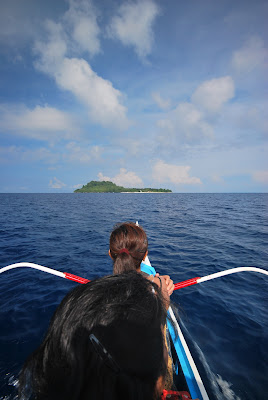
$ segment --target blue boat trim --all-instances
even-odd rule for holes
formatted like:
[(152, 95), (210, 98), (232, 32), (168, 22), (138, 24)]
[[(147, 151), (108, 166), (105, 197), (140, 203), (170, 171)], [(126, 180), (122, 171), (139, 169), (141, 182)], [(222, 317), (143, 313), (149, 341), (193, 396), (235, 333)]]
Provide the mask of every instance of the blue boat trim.
[(168, 329), (173, 343), (178, 357), (179, 361), (189, 389), (190, 394), (193, 399), (198, 398), (199, 400), (203, 400), (203, 397), (201, 393), (195, 377), (187, 357), (179, 337), (175, 332), (174, 328), (172, 324), (168, 319), (167, 321)]
[(141, 265), (141, 271), (148, 274), (149, 275), (154, 275), (156, 274), (156, 270), (150, 265), (146, 264), (142, 262)]
[[(170, 312), (168, 310), (169, 317), (172, 317), (167, 319), (167, 325), (170, 335), (172, 341), (176, 352), (177, 360), (173, 360), (176, 368), (181, 368), (192, 399), (209, 400), (207, 394), (197, 370), (196, 371), (197, 375), (194, 372), (190, 363), (184, 347), (185, 345), (187, 348), (187, 343), (183, 344), (179, 335), (182, 335), (182, 339), (185, 341), (177, 320), (170, 305), (169, 309), (172, 312), (173, 316), (170, 316)], [(141, 264), (141, 271), (151, 275), (155, 275), (156, 271), (152, 266), (148, 257)], [(168, 319), (174, 319), (174, 324)], [(198, 384), (197, 380), (197, 376), (200, 381)], [(190, 352), (189, 354), (190, 359), (192, 358)], [(178, 376), (178, 369), (176, 372)], [(175, 365), (179, 363), (181, 365)], [(195, 369), (197, 367), (194, 364)], [(192, 360), (193, 364), (195, 362)], [(201, 392), (202, 389), (203, 395)]]

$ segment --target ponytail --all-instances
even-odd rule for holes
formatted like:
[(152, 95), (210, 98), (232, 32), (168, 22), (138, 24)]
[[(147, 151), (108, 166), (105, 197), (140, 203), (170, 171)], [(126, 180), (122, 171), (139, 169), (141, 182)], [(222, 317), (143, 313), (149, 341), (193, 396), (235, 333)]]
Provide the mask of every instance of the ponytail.
[(125, 253), (120, 253), (122, 254), (118, 254), (115, 256), (113, 270), (114, 274), (118, 274), (129, 271), (136, 270), (139, 268), (140, 262), (135, 262), (136, 260), (132, 257), (130, 253), (128, 255)]
[(116, 226), (111, 234), (110, 239), (110, 254), (114, 262), (113, 272), (117, 274), (133, 270), (138, 270), (143, 259), (146, 254), (148, 247), (148, 242), (146, 234), (142, 228), (138, 226), (133, 223), (129, 222), (130, 223), (124, 223)]

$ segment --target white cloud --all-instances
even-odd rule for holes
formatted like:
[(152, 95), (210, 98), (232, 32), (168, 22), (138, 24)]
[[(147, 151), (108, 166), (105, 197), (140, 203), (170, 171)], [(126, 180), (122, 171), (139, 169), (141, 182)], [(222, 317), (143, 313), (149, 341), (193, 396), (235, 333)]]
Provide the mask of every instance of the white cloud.
[(57, 178), (55, 176), (54, 178), (50, 180), (49, 185), (50, 188), (57, 189), (63, 189), (61, 188), (68, 186)]
[(32, 110), (27, 110), (24, 114), (19, 116), (17, 120), (17, 125), (23, 129), (35, 130), (56, 131), (67, 130), (68, 126), (70, 123), (70, 119), (67, 114), (54, 108), (50, 107), (43, 107), (37, 106)]
[(234, 52), (232, 58), (232, 65), (235, 70), (239, 72), (250, 72), (259, 67), (264, 67), (264, 68), (268, 66), (268, 50), (265, 46), (264, 41), (258, 36), (253, 36), (248, 39), (242, 47), (242, 48)]
[(153, 92), (152, 95), (152, 97), (156, 104), (162, 109), (166, 109), (170, 107), (170, 100), (164, 100), (160, 95), (158, 92)]
[[(91, 120), (103, 126), (110, 126), (122, 130), (128, 128), (129, 122), (126, 115), (127, 109), (121, 104), (122, 94), (119, 90), (115, 89), (110, 81), (103, 79), (94, 72), (88, 62), (81, 58), (68, 58), (68, 39), (66, 29), (63, 24), (47, 21), (46, 26), (48, 35), (46, 41), (37, 41), (35, 47), (35, 51), (38, 57), (35, 63), (36, 68), (54, 78), (58, 86), (62, 89), (71, 92), (76, 98), (80, 102), (86, 106)], [(81, 28), (80, 33), (83, 32), (83, 28)], [(80, 44), (81, 46), (86, 44)]]
[(234, 97), (234, 82), (230, 76), (227, 76), (219, 78), (205, 81), (197, 87), (191, 98), (191, 102), (180, 102), (175, 109), (166, 113), (165, 117), (157, 122), (160, 132), (157, 139), (161, 148), (176, 151), (184, 145), (191, 145), (200, 143), (209, 140), (214, 140), (214, 129), (217, 121), (214, 114), (216, 112), (222, 111), (225, 104)]
[(152, 26), (156, 18), (160, 12), (159, 7), (152, 0), (139, 0), (135, 2), (126, 2), (121, 5), (118, 11), (118, 15), (113, 18), (108, 31), (111, 36), (120, 40), (125, 46), (133, 46), (139, 57), (143, 59), (151, 52), (153, 41), (153, 35)]
[(20, 105), (14, 106), (0, 105), (0, 114), (1, 118), (0, 125), (1, 129), (10, 132), (27, 137), (40, 140), (49, 141), (55, 141), (61, 138), (69, 138), (78, 133), (78, 130), (74, 126), (72, 119), (67, 113), (51, 107), (45, 106), (46, 107), (37, 106), (32, 110)]
[(225, 103), (234, 97), (234, 84), (233, 79), (229, 76), (224, 76), (226, 77), (217, 78), (203, 82), (195, 91), (192, 96), (192, 102), (202, 108), (210, 112), (218, 112), (222, 107)]
[(84, 60), (75, 58), (71, 59), (65, 58), (62, 62), (60, 68), (56, 71), (55, 76), (56, 81), (61, 88), (71, 92), (83, 103), (87, 106), (91, 119), (95, 122), (105, 126), (111, 125), (121, 129), (125, 129), (128, 127), (129, 123), (126, 116), (126, 108), (120, 104), (121, 92), (113, 87), (111, 82), (100, 77), (93, 71), (88, 63)]
[(56, 23), (48, 19), (45, 23), (45, 28), (47, 33), (47, 37), (45, 41), (36, 41), (34, 47), (34, 51), (38, 58), (35, 63), (35, 67), (41, 71), (48, 74), (53, 76), (55, 72), (59, 67), (67, 51), (67, 40), (62, 26), (60, 23)]
[(71, 162), (79, 162), (83, 164), (87, 164), (89, 163), (96, 162), (96, 160), (100, 159), (103, 149), (99, 146), (82, 147), (78, 144), (75, 142), (71, 142), (66, 145), (66, 149), (67, 153), (64, 154), (63, 158), (68, 161)]
[(102, 172), (99, 172), (98, 175), (99, 180), (102, 181), (113, 181), (111, 182), (116, 183), (112, 180), (114, 179), (104, 175), (103, 174)]
[(190, 166), (183, 166), (168, 164), (161, 160), (159, 160), (154, 164), (152, 171), (152, 175), (154, 180), (160, 183), (172, 183), (177, 185), (182, 184), (191, 185), (202, 184), (200, 178), (188, 176), (191, 168)]
[(69, 0), (69, 8), (58, 23), (51, 20), (46, 20), (44, 24), (47, 40), (38, 40), (35, 42), (34, 51), (39, 57), (35, 64), (41, 71), (53, 75), (58, 68), (67, 53), (87, 52), (92, 55), (97, 54), (100, 50), (100, 45), (99, 38), (100, 30), (97, 21), (97, 17), (95, 10), (90, 1), (84, 0), (77, 1)]
[(97, 16), (96, 11), (92, 4), (91, 0), (83, 0), (77, 1), (73, 0), (69, 0), (69, 9), (64, 15), (62, 19), (62, 23), (66, 30), (70, 31), (71, 37), (74, 41), (76, 46), (78, 46), (79, 50), (88, 52), (89, 54), (94, 55), (100, 52), (100, 40), (99, 42), (100, 29), (97, 22)]
[(111, 178), (107, 176), (104, 176), (101, 172), (97, 174), (100, 181), (110, 181), (120, 186), (129, 187), (136, 187), (138, 188), (143, 186), (143, 182), (141, 178), (137, 176), (134, 172), (130, 171), (128, 172), (125, 168), (121, 168), (119, 174)]
[(255, 181), (263, 184), (268, 184), (268, 170), (261, 170), (253, 172), (252, 176)]
[(175, 110), (167, 114), (167, 118), (158, 121), (158, 126), (162, 132), (159, 136), (159, 140), (162, 145), (170, 147), (173, 146), (177, 147), (177, 144), (199, 142), (205, 138), (213, 138), (214, 133), (213, 131), (213, 127), (205, 121), (203, 112), (199, 111), (192, 103), (180, 103)]

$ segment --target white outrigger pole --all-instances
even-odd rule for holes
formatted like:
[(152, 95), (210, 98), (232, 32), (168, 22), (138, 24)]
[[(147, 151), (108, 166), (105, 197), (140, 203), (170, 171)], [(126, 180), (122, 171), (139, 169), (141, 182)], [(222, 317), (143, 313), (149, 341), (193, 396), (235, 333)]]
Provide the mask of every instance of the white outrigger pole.
[(215, 273), (202, 277), (198, 277), (177, 283), (174, 286), (174, 290), (175, 290), (195, 284), (200, 283), (220, 277), (235, 273), (247, 271), (250, 272), (257, 272), (268, 275), (268, 271), (266, 270), (254, 267), (236, 267), (238, 268), (227, 269), (229, 270), (222, 271)]
[[(235, 273), (239, 272), (248, 271), (257, 272), (268, 275), (268, 271), (266, 270), (254, 267), (239, 267), (230, 269), (212, 274), (202, 277), (198, 277), (194, 278), (174, 284), (174, 290), (177, 290), (195, 284), (204, 282), (213, 279)], [(21, 267), (27, 267), (39, 270), (48, 273), (80, 283), (86, 283), (91, 281), (76, 275), (65, 272), (63, 272), (50, 268), (33, 263), (25, 262), (21, 262), (19, 263), (15, 263), (2, 268), (0, 268), (0, 274), (5, 272), (9, 270)], [(144, 264), (151, 266), (148, 256), (144, 262)]]
[(85, 283), (89, 282), (89, 280), (66, 272), (63, 272), (50, 268), (36, 264), (27, 262), (20, 262), (22, 263), (17, 263), (9, 265), (0, 269), (0, 274), (9, 270), (21, 267), (27, 267), (39, 270), (47, 273), (74, 281), (80, 283)]

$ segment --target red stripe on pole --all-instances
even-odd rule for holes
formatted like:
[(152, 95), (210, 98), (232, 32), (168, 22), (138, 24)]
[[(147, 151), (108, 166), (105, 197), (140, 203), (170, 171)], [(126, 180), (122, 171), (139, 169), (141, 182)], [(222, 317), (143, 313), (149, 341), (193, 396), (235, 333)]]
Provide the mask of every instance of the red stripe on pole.
[[(174, 290), (176, 290), (180, 289), (184, 287), (190, 286), (195, 284), (199, 282), (196, 281), (201, 278), (199, 277), (195, 277), (197, 278), (194, 278), (184, 281), (174, 284)], [(64, 272), (65, 278), (82, 284), (86, 284), (87, 283), (91, 281), (89, 280), (84, 278), (68, 273)]]
[(185, 287), (198, 283), (197, 280), (201, 278), (199, 277), (195, 277), (197, 278), (194, 278), (181, 282), (174, 284), (174, 290), (175, 290)]
[(91, 282), (89, 280), (72, 274), (64, 272), (65, 276), (65, 278), (82, 284), (87, 284), (85, 283)]

